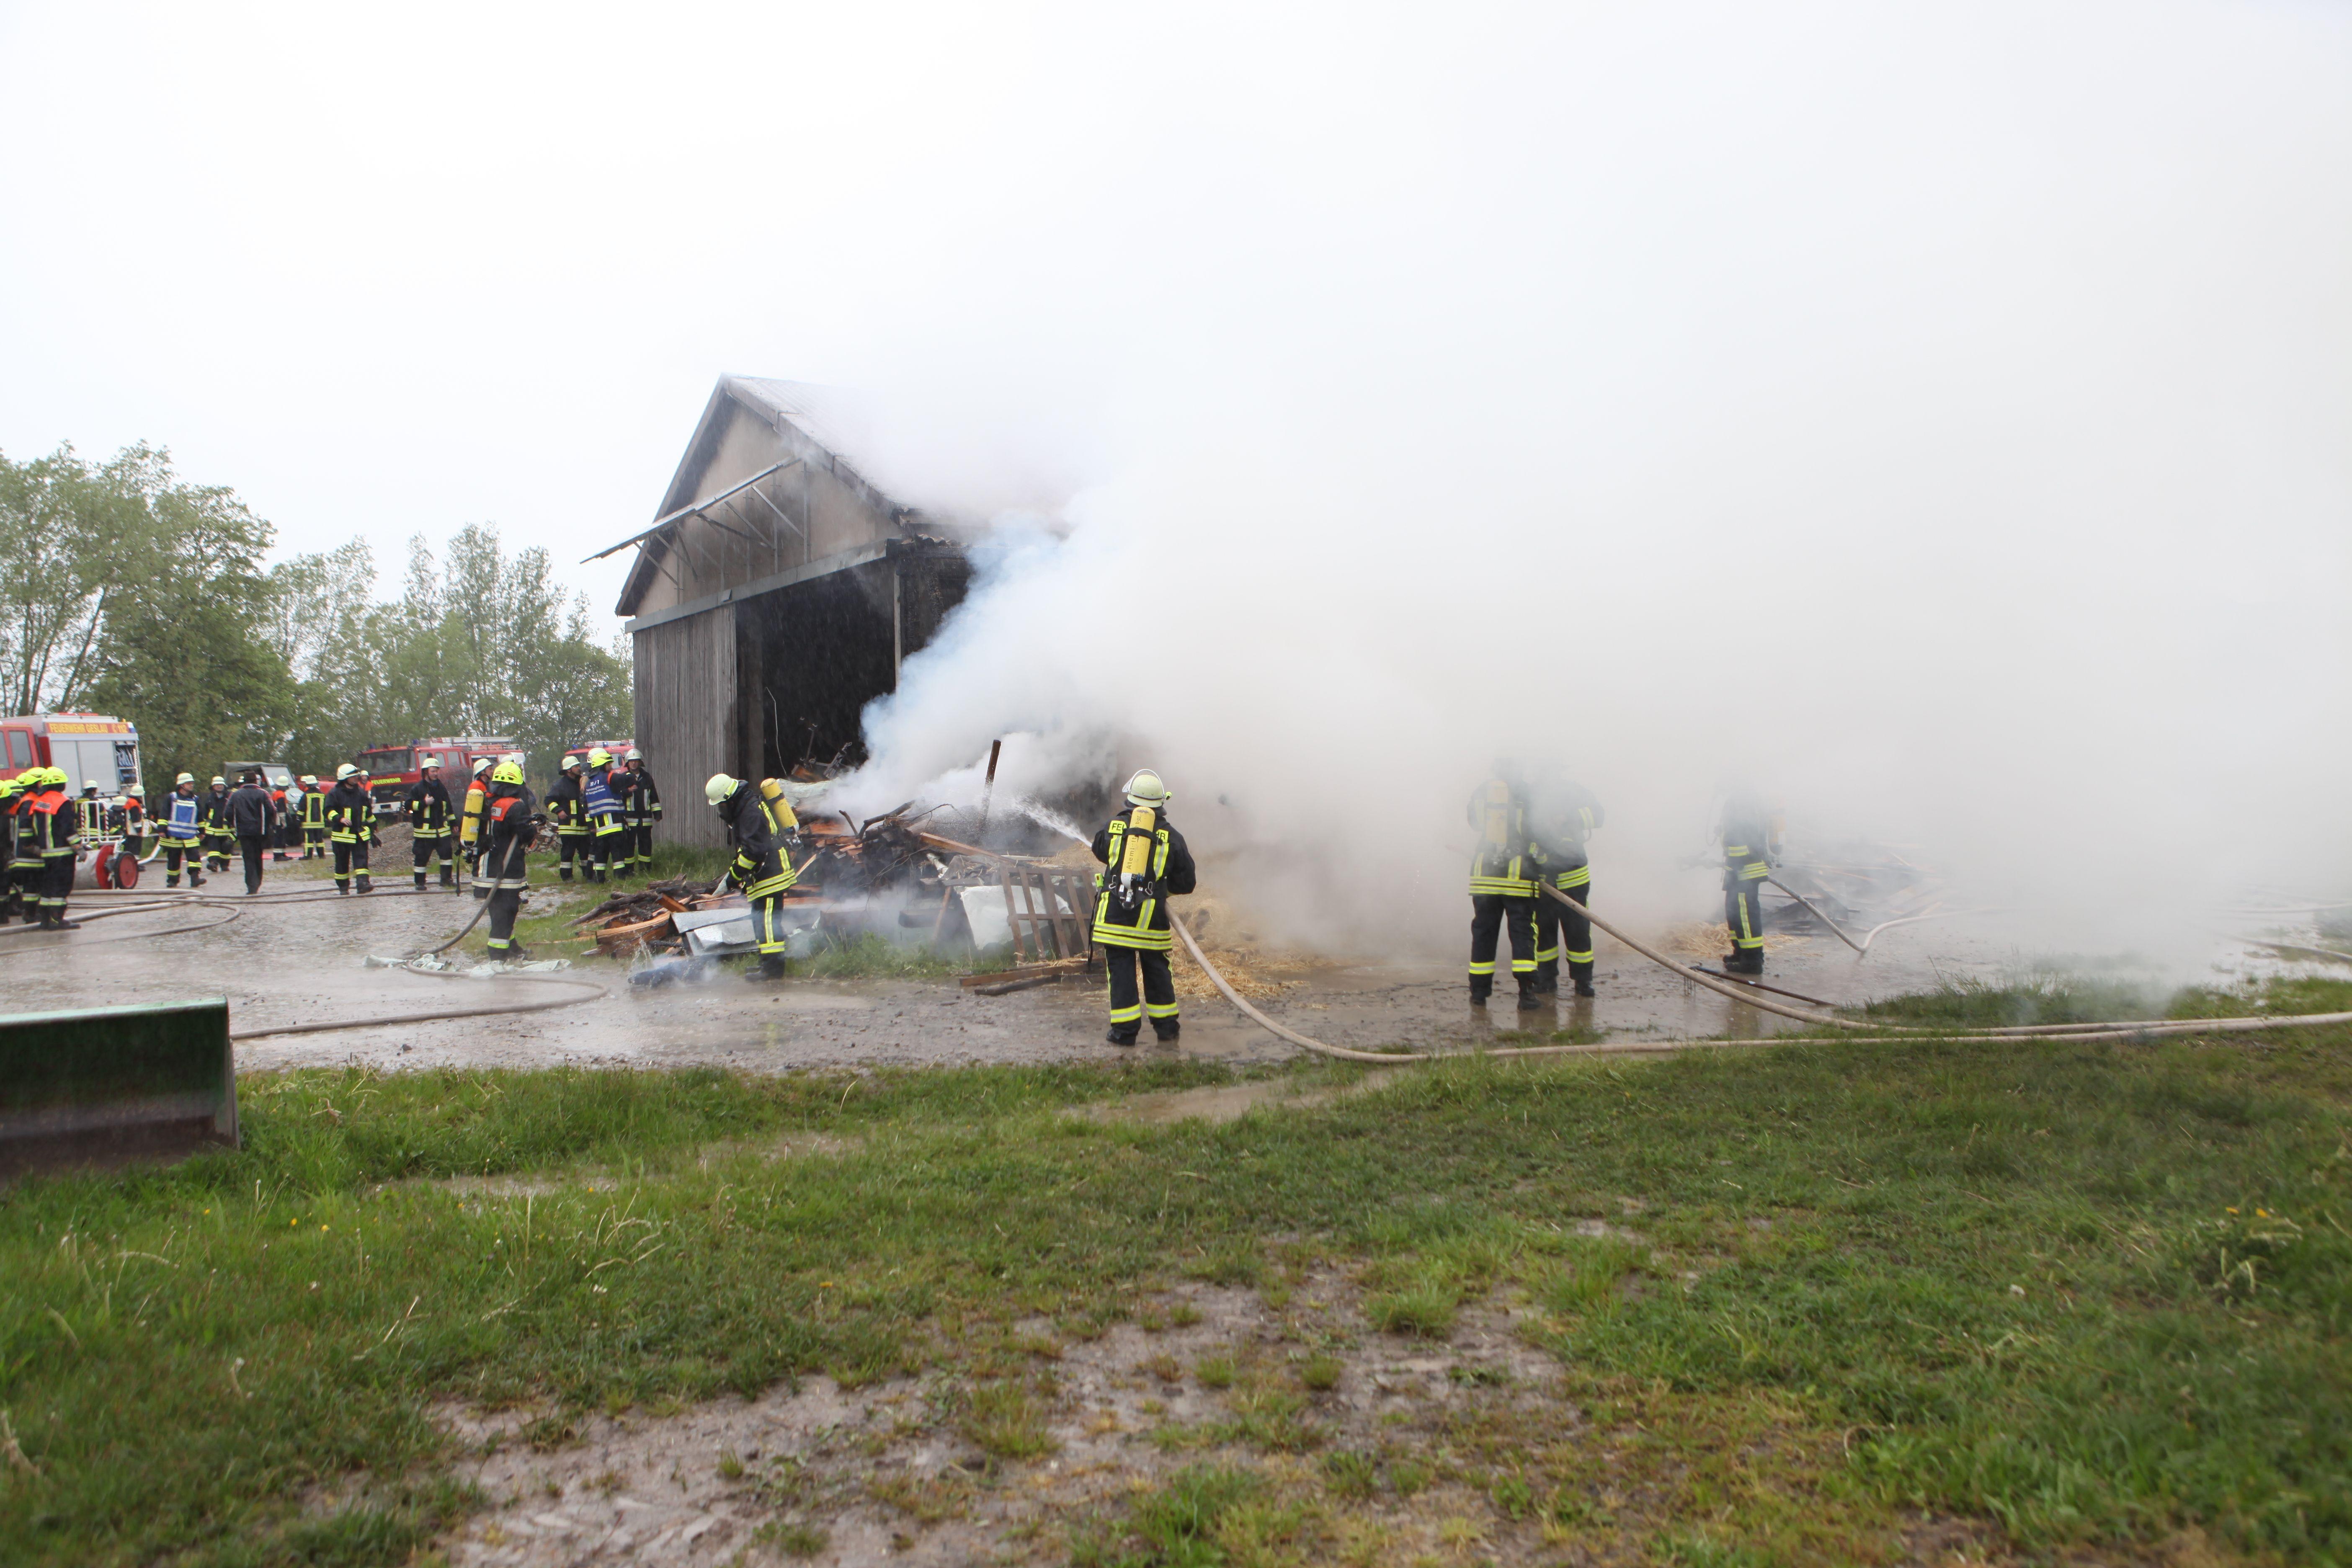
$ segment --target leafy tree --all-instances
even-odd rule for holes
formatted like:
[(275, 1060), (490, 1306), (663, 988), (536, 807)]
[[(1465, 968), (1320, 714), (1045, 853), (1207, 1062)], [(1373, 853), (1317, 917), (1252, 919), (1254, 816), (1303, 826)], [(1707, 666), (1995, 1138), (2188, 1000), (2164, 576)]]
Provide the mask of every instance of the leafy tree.
[(278, 744), (293, 706), (285, 662), (256, 631), (272, 599), (258, 564), (273, 532), (226, 488), (187, 486), (176, 477), (166, 452), (142, 444), (93, 468), (68, 447), (22, 466), (0, 457), (0, 552), (5, 555), (9, 602), (0, 623), (11, 711), (86, 708), (121, 713), (137, 724), (149, 770), (211, 772), (228, 758)]
[(629, 733), (633, 721), (630, 665), (593, 636), (585, 596), (564, 590), (544, 549), (507, 552), (490, 525), (462, 527), (439, 559), (423, 536), (412, 539), (398, 598), (375, 601), (375, 560), (362, 540), (260, 568), (274, 531), (227, 489), (182, 483), (163, 450), (135, 445), (94, 468), (68, 447), (21, 465), (0, 455), (0, 693), (15, 713), (86, 706), (123, 715), (139, 728), (151, 788), (183, 770), (208, 777), (232, 757), (260, 756), (325, 776), (361, 749), (445, 733), (513, 735), (544, 781), (566, 744), (583, 738)]

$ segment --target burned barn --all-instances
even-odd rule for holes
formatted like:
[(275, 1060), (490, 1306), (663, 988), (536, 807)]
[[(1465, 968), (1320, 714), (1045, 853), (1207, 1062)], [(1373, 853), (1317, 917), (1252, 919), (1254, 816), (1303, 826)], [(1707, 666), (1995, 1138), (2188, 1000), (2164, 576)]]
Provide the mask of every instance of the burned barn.
[[(945, 521), (887, 493), (856, 395), (809, 384), (727, 375), (717, 384), (651, 526), (599, 554), (634, 548), (636, 555), (617, 605), (634, 646), (635, 736), (651, 769), (678, 806), (694, 802), (710, 773), (783, 777), (796, 766), (860, 761), (860, 712), (870, 700), (896, 689), (900, 664), (932, 637), (962, 596), (971, 573), (964, 548)], [(724, 835), (711, 813), (672, 807), (664, 836), (680, 843), (719, 845)]]

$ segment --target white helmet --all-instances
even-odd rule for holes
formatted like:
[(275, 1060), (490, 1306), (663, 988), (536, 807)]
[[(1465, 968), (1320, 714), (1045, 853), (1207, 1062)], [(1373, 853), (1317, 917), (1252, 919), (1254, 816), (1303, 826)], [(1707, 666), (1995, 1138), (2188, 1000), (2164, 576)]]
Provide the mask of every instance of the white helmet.
[(624, 761), (635, 762), (643, 760), (643, 753), (638, 748), (632, 746), (625, 751)]
[(316, 786), (319, 782), (316, 775), (303, 774), (299, 782), (305, 786)]
[(209, 783), (214, 787), (226, 787), (226, 779), (220, 775), (214, 775)]
[(175, 786), (182, 784), (194, 784), (195, 781), (194, 776), (191, 773), (184, 772), (177, 776), (174, 782)]
[(474, 776), (478, 777), (485, 775), (495, 766), (495, 758), (486, 755), (477, 759), (473, 763), (471, 771)]
[(567, 772), (582, 766), (582, 760), (577, 754), (566, 754), (562, 760), (560, 766), (560, 771)]
[(722, 773), (713, 773), (706, 784), (706, 797), (710, 805), (717, 806), (726, 800), (739, 786), (739, 781)]
[(85, 779), (84, 789), (86, 793), (97, 793), (100, 787), (99, 781), (94, 779)]
[(1172, 797), (1157, 773), (1150, 769), (1141, 769), (1135, 773), (1126, 785), (1126, 799), (1131, 805), (1160, 807), (1165, 805)]
[(353, 764), (347, 763), (337, 767), (336, 777), (339, 783), (357, 775), (360, 770)]

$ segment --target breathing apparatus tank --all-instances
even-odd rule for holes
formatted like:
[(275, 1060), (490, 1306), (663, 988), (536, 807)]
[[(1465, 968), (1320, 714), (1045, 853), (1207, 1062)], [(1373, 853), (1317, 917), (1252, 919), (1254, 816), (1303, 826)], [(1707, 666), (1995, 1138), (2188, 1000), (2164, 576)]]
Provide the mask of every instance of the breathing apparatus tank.
[(771, 777), (759, 780), (759, 793), (778, 829), (789, 833), (797, 833), (800, 826), (794, 810), (780, 780)]
[(1151, 806), (1136, 805), (1131, 809), (1118, 871), (1117, 900), (1122, 908), (1132, 908), (1139, 900), (1141, 885), (1148, 879), (1155, 843), (1156, 812)]

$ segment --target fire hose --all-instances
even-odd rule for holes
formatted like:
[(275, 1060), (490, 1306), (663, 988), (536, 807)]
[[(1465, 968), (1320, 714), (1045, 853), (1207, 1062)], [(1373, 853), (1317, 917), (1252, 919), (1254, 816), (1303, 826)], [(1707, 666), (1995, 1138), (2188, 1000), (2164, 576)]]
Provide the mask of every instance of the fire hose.
[[(1540, 890), (1636, 952), (1694, 984), (1757, 1009), (1814, 1026), (1843, 1029), (1858, 1036), (1884, 1041), (1916, 1040), (1941, 1043), (2012, 1043), (2031, 1037), (2084, 1041), (2132, 1040), (2168, 1035), (2242, 1032), (2352, 1023), (2352, 1012), (2197, 1020), (2156, 1020), (1999, 1026), (1970, 1034), (1956, 1034), (1929, 1026), (1885, 1026), (1785, 1006), (1683, 964), (1635, 939), (1552, 887), (1544, 884)], [(1302, 1047), (1339, 1058), (1384, 1065), (1434, 1059), (1439, 1053), (1379, 1053), (1332, 1046), (1277, 1025), (1239, 994), (1212, 964), (1182, 921), (1171, 914), (1171, 922), (1192, 957), (1229, 1001), (1264, 1028)], [(1707, 1041), (1640, 1046), (1565, 1046), (1497, 1048), (1478, 1054), (1496, 1057), (1670, 1052), (1692, 1044), (1712, 1046), (1756, 1043)]]

